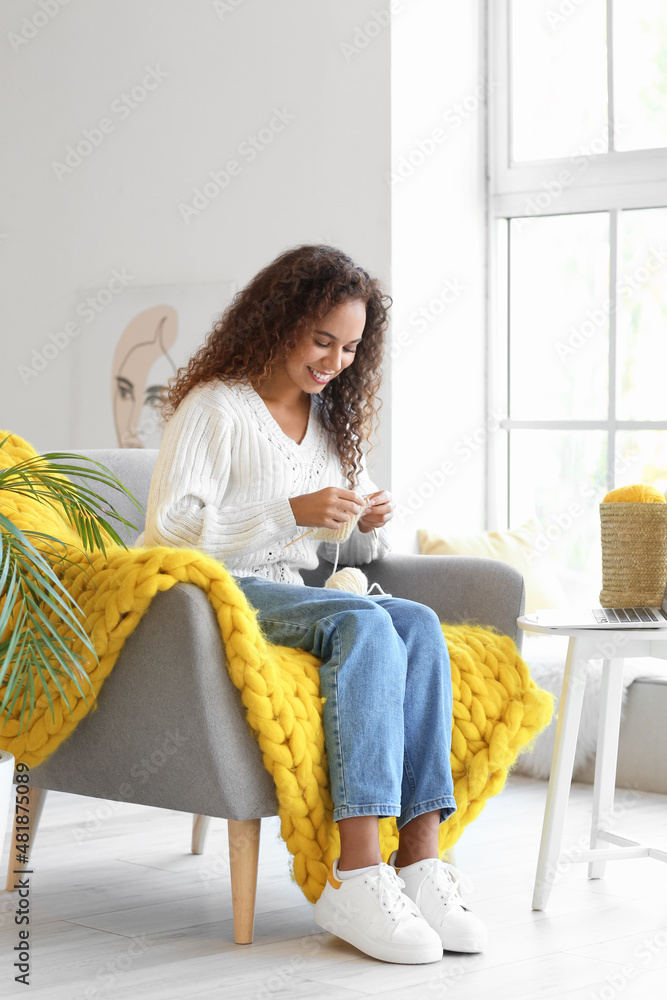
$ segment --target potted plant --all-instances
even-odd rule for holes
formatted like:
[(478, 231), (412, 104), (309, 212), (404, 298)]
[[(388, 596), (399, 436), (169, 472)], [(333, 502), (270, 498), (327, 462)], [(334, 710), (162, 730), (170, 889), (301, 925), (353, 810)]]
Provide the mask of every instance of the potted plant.
[[(129, 528), (137, 528), (86, 485), (77, 485), (65, 477), (71, 475), (110, 486), (129, 497), (143, 515), (140, 503), (105, 466), (88, 457), (65, 452), (54, 452), (34, 456), (0, 470), (0, 732), (19, 704), (19, 733), (28, 728), (35, 706), (35, 681), (45, 691), (53, 714), (53, 705), (49, 685), (53, 684), (68, 705), (62, 685), (63, 679), (72, 681), (86, 703), (87, 674), (80, 666), (83, 657), (71, 647), (77, 636), (96, 662), (97, 656), (91, 640), (82, 628), (77, 613), (80, 609), (59, 578), (58, 571), (73, 560), (67, 558), (68, 543), (54, 536), (34, 530), (23, 530), (7, 515), (12, 506), (2, 502), (12, 494), (26, 496), (40, 504), (49, 505), (65, 516), (79, 535), (84, 550), (100, 549), (106, 556), (102, 528), (117, 545), (128, 548), (104, 515), (113, 518)], [(0, 750), (0, 849), (4, 839), (15, 760), (11, 754)], [(0, 451), (12, 435), (8, 433), (0, 443)]]

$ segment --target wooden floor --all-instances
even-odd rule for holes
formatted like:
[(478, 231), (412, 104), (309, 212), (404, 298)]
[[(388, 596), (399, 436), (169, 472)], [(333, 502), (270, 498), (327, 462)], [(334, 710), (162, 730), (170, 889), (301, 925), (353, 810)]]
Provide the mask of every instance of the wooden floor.
[[(467, 897), (489, 929), (490, 946), (484, 955), (446, 954), (442, 962), (424, 966), (396, 966), (372, 960), (315, 926), (311, 908), (289, 876), (288, 855), (275, 818), (263, 821), (254, 945), (234, 945), (225, 822), (214, 819), (205, 855), (190, 855), (191, 818), (186, 814), (49, 792), (32, 860), (31, 987), (14, 984), (16, 894), (0, 893), (0, 996), (47, 1000), (125, 1000), (195, 998), (327, 998), (346, 1000), (365, 997), (530, 1000), (539, 998), (661, 1000), (667, 995), (667, 865), (647, 859), (610, 862), (604, 880), (587, 881), (585, 864), (564, 865), (546, 912), (531, 911), (531, 897), (546, 790), (546, 783), (515, 775), (464, 834), (457, 847), (457, 862), (475, 885)], [(667, 845), (667, 796), (620, 791), (616, 831), (657, 846)], [(573, 785), (563, 846), (571, 859), (586, 846), (591, 786)]]

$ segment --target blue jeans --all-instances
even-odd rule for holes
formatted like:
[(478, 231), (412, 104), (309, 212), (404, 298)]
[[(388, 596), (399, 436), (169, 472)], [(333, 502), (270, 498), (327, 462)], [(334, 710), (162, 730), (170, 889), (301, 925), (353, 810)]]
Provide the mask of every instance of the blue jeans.
[(416, 816), (440, 809), (440, 823), (456, 811), (450, 762), (452, 718), (451, 672), (448, 650), (436, 612), (421, 603), (383, 595), (359, 596), (348, 592), (271, 581), (253, 576), (233, 577), (257, 612), (257, 620), (266, 639), (275, 644), (304, 649), (321, 659), (320, 682), (324, 702), (323, 724), (334, 810), (334, 821), (365, 815), (396, 816), (399, 829)]

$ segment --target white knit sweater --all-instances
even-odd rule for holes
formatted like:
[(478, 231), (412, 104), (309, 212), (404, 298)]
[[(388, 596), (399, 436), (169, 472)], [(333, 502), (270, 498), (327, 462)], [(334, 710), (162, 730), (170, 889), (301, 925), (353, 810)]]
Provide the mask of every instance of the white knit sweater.
[[(336, 450), (329, 442), (319, 417), (320, 397), (313, 393), (307, 431), (300, 445), (284, 433), (262, 399), (248, 382), (230, 385), (218, 380), (197, 385), (183, 398), (165, 428), (150, 487), (145, 528), (134, 546), (167, 546), (196, 548), (223, 562), (231, 574), (239, 577), (256, 576), (287, 583), (304, 584), (299, 569), (314, 569), (318, 563), (318, 551), (333, 563), (337, 544), (313, 541), (308, 535), (286, 548), (286, 544), (309, 529), (297, 524), (288, 499), (331, 486), (347, 486)], [(391, 547), (387, 524), (375, 532), (362, 533), (356, 525), (347, 541), (340, 544), (340, 564), (358, 565), (386, 555)], [(364, 496), (379, 489), (367, 476), (365, 464), (356, 491)]]

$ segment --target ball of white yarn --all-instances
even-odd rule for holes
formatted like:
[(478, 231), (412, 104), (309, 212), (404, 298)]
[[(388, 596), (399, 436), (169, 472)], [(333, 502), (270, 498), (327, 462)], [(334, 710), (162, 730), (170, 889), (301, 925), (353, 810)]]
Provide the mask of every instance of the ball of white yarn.
[(365, 596), (368, 589), (368, 581), (364, 573), (356, 567), (346, 567), (340, 570), (327, 579), (325, 586), (327, 588), (340, 590), (357, 594), (361, 596)]

